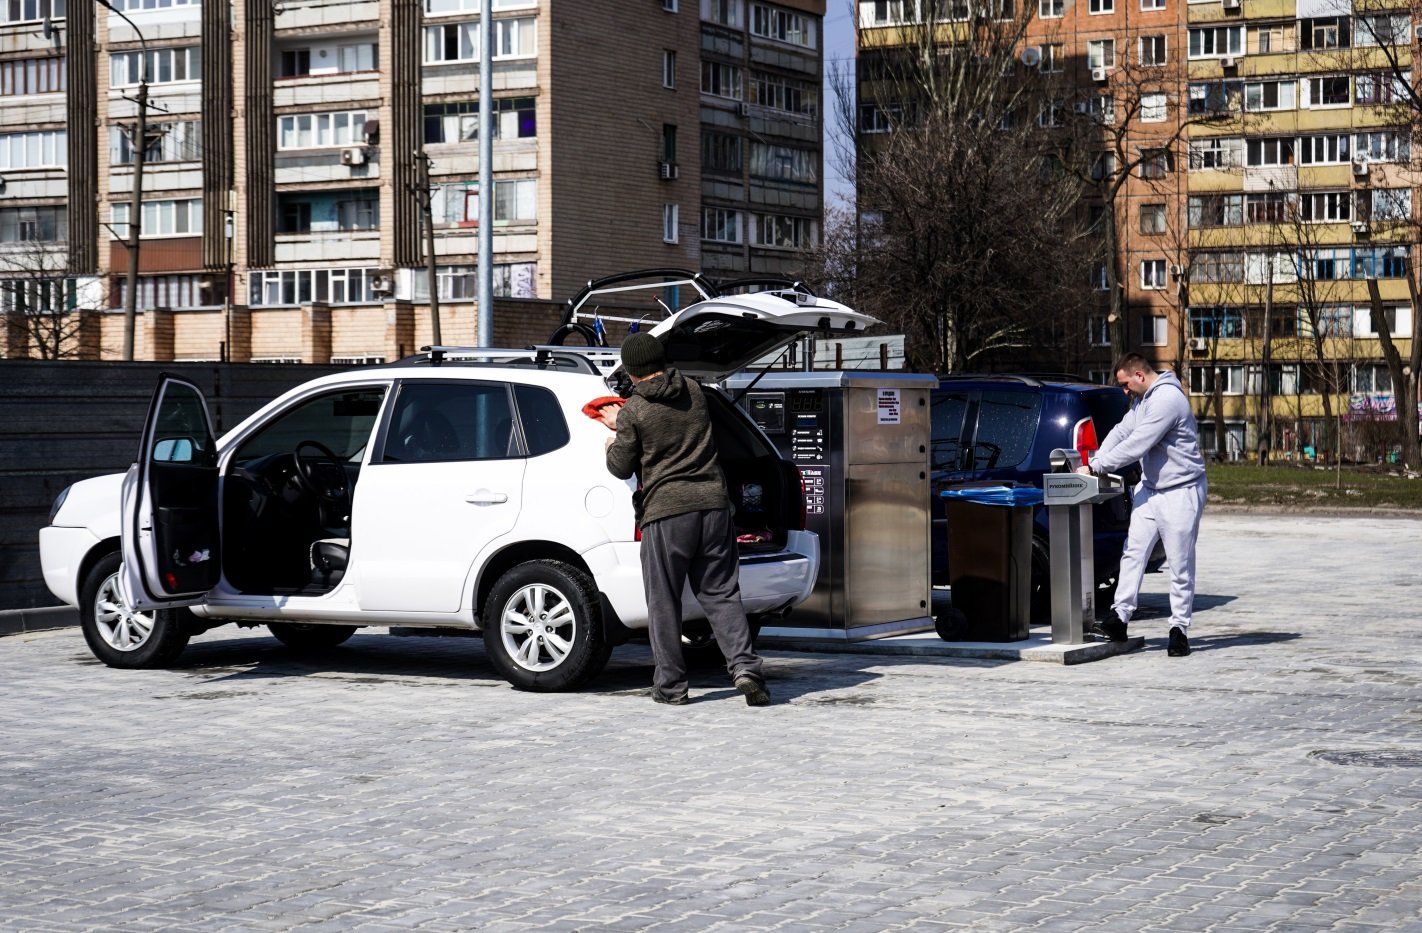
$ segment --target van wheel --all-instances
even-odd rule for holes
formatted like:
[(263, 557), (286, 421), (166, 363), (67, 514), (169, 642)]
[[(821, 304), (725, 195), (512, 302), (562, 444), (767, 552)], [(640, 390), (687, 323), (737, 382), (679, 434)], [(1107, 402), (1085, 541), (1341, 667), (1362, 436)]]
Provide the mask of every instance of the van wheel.
[(333, 648), (347, 641), (356, 631), (356, 626), (273, 622), (266, 624), (271, 634), (288, 647), (298, 651), (314, 651)]
[(188, 614), (186, 610), (158, 610), (150, 612), (134, 612), (124, 606), (119, 596), (118, 577), (121, 566), (121, 555), (116, 551), (101, 558), (85, 576), (80, 589), (80, 623), (85, 639), (95, 657), (110, 667), (129, 669), (160, 668), (171, 664), (186, 647), (190, 635), (184, 624)]
[(572, 690), (582, 685), (605, 667), (612, 648), (605, 634), (594, 585), (584, 572), (564, 562), (545, 560), (525, 562), (506, 572), (494, 585), (483, 609), (484, 639), (487, 654), (499, 673), (517, 689), (544, 692)]

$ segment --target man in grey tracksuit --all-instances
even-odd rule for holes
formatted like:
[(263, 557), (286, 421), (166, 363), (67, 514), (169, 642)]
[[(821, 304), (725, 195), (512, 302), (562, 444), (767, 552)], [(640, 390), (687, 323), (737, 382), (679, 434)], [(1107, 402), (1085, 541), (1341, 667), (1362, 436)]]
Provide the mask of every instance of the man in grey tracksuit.
[(617, 432), (607, 445), (607, 469), (622, 480), (639, 474), (642, 488), (641, 559), (649, 617), (649, 636), (655, 664), (653, 699), (677, 706), (689, 702), (687, 676), (682, 648), (682, 594), (687, 581), (707, 616), (735, 686), (750, 706), (768, 705), (771, 699), (762, 675), (762, 661), (753, 651), (749, 624), (740, 599), (737, 549), (724, 477), (717, 461), (705, 397), (700, 386), (666, 364), (662, 344), (648, 333), (631, 334), (621, 349), (622, 365), (634, 384), (633, 394), (618, 411), (616, 405), (602, 409), (604, 420)]
[(1163, 542), (1171, 574), (1169, 656), (1184, 656), (1190, 653), (1187, 634), (1191, 621), (1195, 582), (1195, 548), (1207, 491), (1204, 461), (1199, 448), (1197, 424), (1178, 378), (1171, 372), (1157, 373), (1141, 354), (1132, 353), (1120, 358), (1114, 371), (1118, 382), (1134, 399), (1131, 408), (1079, 472), (1116, 473), (1140, 460), (1143, 478), (1132, 493), (1133, 512), (1121, 561), (1113, 607), (1117, 619), (1100, 624), (1111, 640), (1125, 640), (1127, 626), (1136, 608), (1146, 562), (1158, 538)]

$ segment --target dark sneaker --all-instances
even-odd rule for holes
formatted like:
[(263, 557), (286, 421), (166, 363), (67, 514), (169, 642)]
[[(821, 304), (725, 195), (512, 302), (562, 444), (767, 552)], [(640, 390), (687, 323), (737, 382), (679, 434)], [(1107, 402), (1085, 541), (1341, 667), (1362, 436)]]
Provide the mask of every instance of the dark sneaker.
[(1191, 651), (1185, 631), (1179, 627), (1170, 628), (1167, 650), (1168, 657), (1181, 657), (1189, 655)]
[(1093, 629), (1113, 642), (1123, 642), (1127, 640), (1127, 623), (1118, 619), (1097, 622)]
[(654, 690), (652, 696), (655, 703), (670, 705), (687, 705), (690, 701), (688, 695), (684, 694), (672, 697), (666, 697)]
[(748, 674), (743, 674), (734, 677), (734, 687), (745, 697), (746, 705), (756, 707), (771, 705), (770, 694), (765, 684), (758, 679)]

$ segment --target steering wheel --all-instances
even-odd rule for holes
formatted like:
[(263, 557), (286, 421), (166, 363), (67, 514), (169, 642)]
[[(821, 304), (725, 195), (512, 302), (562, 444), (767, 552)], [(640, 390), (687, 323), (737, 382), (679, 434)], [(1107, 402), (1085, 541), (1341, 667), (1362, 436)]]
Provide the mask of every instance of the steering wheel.
[[(293, 455), (296, 470), (295, 475), (304, 490), (314, 495), (323, 502), (335, 505), (345, 504), (350, 498), (349, 479), (339, 457), (323, 444), (313, 440), (304, 440), (296, 446)], [(305, 449), (314, 450), (314, 454), (302, 455)]]

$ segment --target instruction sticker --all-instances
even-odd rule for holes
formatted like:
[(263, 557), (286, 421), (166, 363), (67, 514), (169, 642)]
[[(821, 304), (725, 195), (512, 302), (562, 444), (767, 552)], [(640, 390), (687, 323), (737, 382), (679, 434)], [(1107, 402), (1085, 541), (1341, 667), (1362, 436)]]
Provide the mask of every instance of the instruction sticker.
[(877, 398), (877, 419), (879, 424), (901, 424), (901, 409), (900, 390), (879, 388)]

